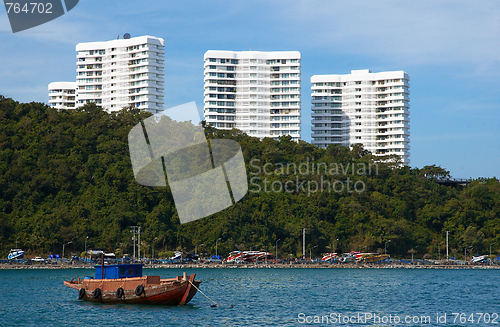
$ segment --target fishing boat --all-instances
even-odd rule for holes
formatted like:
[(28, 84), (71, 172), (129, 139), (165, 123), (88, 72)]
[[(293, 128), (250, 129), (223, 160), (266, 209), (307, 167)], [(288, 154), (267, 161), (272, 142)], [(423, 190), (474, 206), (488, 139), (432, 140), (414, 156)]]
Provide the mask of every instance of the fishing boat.
[(25, 253), (22, 249), (11, 249), (9, 254), (8, 256), (8, 260), (14, 260), (23, 258)]
[(390, 258), (390, 255), (385, 254), (373, 253), (360, 253), (358, 258), (358, 262), (359, 261), (367, 263), (376, 263), (389, 262)]
[(357, 255), (361, 252), (352, 252), (348, 253), (343, 253), (341, 257), (339, 259), (340, 262), (347, 263), (355, 262), (357, 259)]
[(91, 302), (112, 303), (137, 304), (178, 305), (186, 305), (196, 294), (201, 281), (195, 281), (195, 274), (179, 276), (168, 279), (161, 279), (160, 276), (142, 276), (143, 264), (112, 264), (108, 265), (102, 264), (94, 266), (96, 268), (95, 277), (86, 277), (82, 279), (64, 281), (64, 285), (79, 291), (78, 299)]
[(234, 263), (247, 262), (262, 261), (266, 259), (272, 258), (272, 254), (268, 252), (260, 251), (232, 251), (229, 256), (226, 260), (227, 263)]
[(326, 262), (331, 262), (335, 261), (336, 262), (338, 260), (337, 253), (325, 253), (322, 258), (321, 261)]
[(472, 263), (483, 263), (487, 261), (488, 261), (489, 257), (488, 255), (477, 255), (479, 256), (474, 256), (471, 260)]

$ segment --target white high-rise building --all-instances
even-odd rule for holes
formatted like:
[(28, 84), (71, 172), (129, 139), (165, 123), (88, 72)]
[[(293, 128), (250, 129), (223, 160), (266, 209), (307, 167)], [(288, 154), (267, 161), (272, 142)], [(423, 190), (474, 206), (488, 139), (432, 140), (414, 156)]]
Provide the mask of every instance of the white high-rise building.
[(56, 109), (75, 109), (76, 101), (76, 82), (53, 82), (48, 85), (49, 99), (49, 106), (50, 106)]
[(119, 39), (102, 42), (79, 43), (76, 47), (77, 55), (77, 70), (76, 107), (81, 107), (86, 103), (94, 102), (108, 111), (116, 111), (130, 106), (155, 113), (164, 109), (164, 39), (150, 36), (141, 36), (139, 37)]
[(377, 156), (384, 156), (394, 154), (400, 156), (402, 163), (406, 165), (410, 164), (410, 138), (410, 134), (409, 75), (403, 71), (397, 71), (373, 73), (369, 70), (352, 70), (351, 74), (339, 75), (315, 75), (311, 77), (312, 89), (312, 143), (321, 147), (326, 147), (330, 144), (338, 144), (346, 146), (361, 143), (365, 149)]
[(301, 136), (300, 118), (301, 100), (301, 54), (297, 51), (275, 51), (271, 52), (251, 51), (220, 51), (210, 50), (204, 54), (204, 116), (207, 123), (219, 129), (229, 129), (236, 128), (252, 136), (261, 138), (266, 137), (276, 138), (283, 135), (290, 135), (293, 140), (299, 140)]

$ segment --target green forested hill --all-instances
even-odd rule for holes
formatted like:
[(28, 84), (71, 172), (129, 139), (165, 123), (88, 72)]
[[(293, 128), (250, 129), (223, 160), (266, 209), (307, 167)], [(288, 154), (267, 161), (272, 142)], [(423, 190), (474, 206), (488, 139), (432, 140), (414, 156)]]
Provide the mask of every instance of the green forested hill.
[[(0, 96), (0, 257), (5, 257), (17, 240), (20, 247), (32, 254), (61, 253), (63, 243), (72, 241), (66, 252), (82, 252), (87, 235), (88, 248), (98, 248), (125, 253), (132, 252), (131, 225), (141, 225), (143, 246), (149, 256), (155, 238), (155, 252), (179, 249), (193, 251), (195, 245), (203, 244), (197, 251), (215, 253), (215, 242), (219, 237), (218, 250), (223, 254), (236, 249), (274, 251), (275, 243), (279, 238), (279, 257), (302, 255), (302, 229), (306, 228), (307, 253), (312, 248), (313, 255), (331, 251), (331, 243), (338, 238), (337, 251), (358, 250), (380, 252), (389, 238), (388, 252), (398, 257), (411, 256), (407, 252), (414, 248), (418, 256), (429, 254), (436, 258), (438, 244), (445, 241), (446, 230), (450, 231), (450, 255), (463, 256), (463, 248), (472, 246), (472, 254), (487, 253), (492, 242), (494, 252), (500, 248), (500, 185), (496, 178), (476, 180), (462, 190), (437, 184), (428, 177), (448, 174), (444, 169), (432, 165), (421, 169), (395, 168), (390, 164), (374, 163), (370, 154), (357, 147), (350, 149), (336, 145), (323, 150), (305, 142), (294, 143), (289, 138), (257, 140), (237, 131), (217, 131), (206, 127), (208, 138), (229, 138), (238, 141), (243, 149), (249, 181), (249, 192), (240, 202), (222, 212), (181, 226), (169, 188), (142, 187), (134, 180), (126, 137), (132, 127), (151, 114), (132, 110), (109, 114), (94, 106), (88, 106), (81, 110), (59, 112), (40, 103), (23, 104)], [(316, 184), (324, 190), (314, 192)], [(445, 243), (440, 247), (443, 255)]]

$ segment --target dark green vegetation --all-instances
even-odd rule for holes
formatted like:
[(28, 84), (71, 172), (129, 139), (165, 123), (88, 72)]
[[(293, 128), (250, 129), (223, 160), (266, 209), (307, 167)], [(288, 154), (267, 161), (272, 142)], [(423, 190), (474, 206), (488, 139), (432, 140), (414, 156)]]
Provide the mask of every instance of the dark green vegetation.
[[(302, 255), (302, 229), (307, 228), (307, 253), (311, 247), (314, 255), (330, 251), (333, 241), (338, 238), (337, 251), (361, 250), (383, 252), (385, 242), (390, 239), (387, 247), (392, 256), (409, 257), (413, 248), (418, 258), (428, 254), (437, 259), (438, 244), (445, 241), (445, 231), (450, 230), (450, 255), (463, 257), (464, 247), (472, 247), (472, 254), (487, 253), (492, 242), (494, 253), (500, 246), (500, 185), (496, 178), (476, 180), (462, 190), (434, 183), (431, 178), (450, 174), (439, 167), (431, 166), (421, 169), (395, 168), (389, 164), (374, 165), (371, 155), (360, 147), (348, 148), (335, 145), (323, 150), (305, 142), (294, 143), (289, 138), (257, 140), (237, 131), (217, 131), (206, 127), (208, 138), (231, 138), (241, 143), (247, 167), (250, 192), (237, 204), (217, 214), (180, 226), (173, 200), (168, 188), (141, 187), (134, 179), (129, 156), (127, 136), (132, 127), (151, 114), (132, 110), (109, 114), (94, 106), (88, 106), (81, 110), (59, 112), (40, 103), (22, 104), (0, 96), (0, 257), (6, 257), (9, 249), (14, 247), (17, 238), (20, 247), (32, 254), (61, 253), (63, 243), (73, 241), (66, 248), (66, 253), (83, 251), (86, 238), (88, 247), (123, 253), (132, 253), (131, 225), (141, 225), (144, 232), (141, 239), (149, 257), (155, 236), (155, 253), (180, 249), (191, 252), (199, 243), (198, 252), (215, 254), (215, 242), (219, 237), (218, 250), (224, 255), (233, 250), (267, 250), (274, 253), (275, 242), (279, 239), (280, 257)], [(340, 171), (312, 171), (312, 164), (336, 164)], [(313, 190), (322, 182), (329, 181), (336, 189), (328, 192), (325, 182), (323, 192), (307, 192), (308, 186)], [(289, 168), (294, 164), (303, 170), (295, 172)], [(444, 242), (440, 245), (443, 258), (445, 246)], [(346, 190), (349, 177), (351, 191)], [(279, 189), (286, 184), (288, 192)], [(266, 174), (262, 169), (267, 162)]]

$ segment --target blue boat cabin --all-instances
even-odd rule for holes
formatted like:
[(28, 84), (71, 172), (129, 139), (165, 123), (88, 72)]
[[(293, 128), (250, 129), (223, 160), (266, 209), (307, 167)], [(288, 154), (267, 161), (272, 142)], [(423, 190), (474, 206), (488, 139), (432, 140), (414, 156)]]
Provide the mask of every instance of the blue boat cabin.
[(95, 279), (116, 279), (123, 278), (142, 277), (142, 272), (143, 264), (118, 264), (114, 265), (104, 265), (104, 275), (102, 272), (103, 265), (99, 265), (93, 266), (96, 268)]

